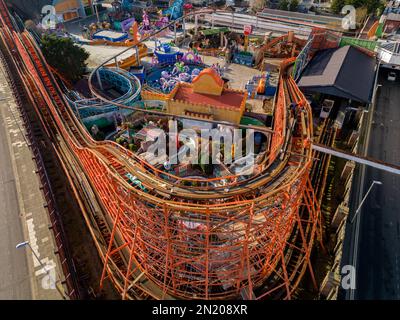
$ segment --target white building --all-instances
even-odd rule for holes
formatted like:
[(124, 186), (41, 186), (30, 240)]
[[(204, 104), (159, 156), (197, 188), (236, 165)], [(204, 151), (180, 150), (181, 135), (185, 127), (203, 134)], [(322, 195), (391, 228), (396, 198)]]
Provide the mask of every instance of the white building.
[(379, 46), (377, 50), (378, 56), (381, 60), (382, 66), (391, 68), (398, 69), (400, 70), (400, 42), (386, 42), (388, 43), (383, 43)]

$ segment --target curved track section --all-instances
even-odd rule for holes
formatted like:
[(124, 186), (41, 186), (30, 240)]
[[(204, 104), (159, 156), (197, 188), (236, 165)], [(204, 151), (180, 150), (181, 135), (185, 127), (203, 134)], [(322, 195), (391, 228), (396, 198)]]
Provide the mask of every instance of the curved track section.
[[(107, 68), (98, 69), (97, 86), (100, 86), (99, 83), (113, 83), (115, 88), (122, 94), (118, 97), (111, 100), (114, 103), (122, 104), (128, 106), (132, 106), (139, 99), (142, 88), (140, 81), (136, 76), (130, 74), (126, 71), (122, 69)], [(115, 104), (111, 104), (98, 99), (83, 99), (76, 94), (72, 95), (72, 91), (66, 98), (69, 103), (74, 110), (76, 115), (82, 119), (92, 116), (99, 115), (110, 112), (118, 111), (120, 109)]]
[[(64, 155), (66, 167), (73, 167), (83, 173), (90, 186), (81, 197), (90, 195), (102, 211), (89, 210), (85, 218), (96, 222), (88, 224), (104, 263), (102, 281), (108, 276), (124, 298), (187, 299), (222, 299), (243, 297), (248, 299), (277, 298), (291, 299), (307, 267), (312, 271), (309, 258), (316, 237), (319, 212), (309, 177), (309, 172), (312, 162), (312, 120), (310, 107), (290, 75), (291, 59), (282, 65), (275, 111), (270, 150), (259, 174), (245, 181), (237, 181), (237, 177), (230, 177), (229, 188), (215, 189), (215, 179), (208, 179), (206, 187), (187, 187), (184, 182), (191, 179), (162, 174), (134, 154), (113, 142), (94, 142), (72, 112), (33, 38), (26, 32), (17, 33), (9, 22), (10, 18), (1, 0), (1, 38), (8, 47), (20, 72), (19, 76), (32, 94), (31, 99), (39, 115), (43, 118), (54, 140)], [(99, 94), (91, 82), (93, 94), (106, 104), (143, 111), (143, 108), (125, 106), (123, 102), (112, 101)], [(131, 180), (132, 176), (139, 178), (146, 191)], [(298, 105), (293, 112), (287, 108), (292, 101)], [(165, 112), (145, 111), (165, 116)]]

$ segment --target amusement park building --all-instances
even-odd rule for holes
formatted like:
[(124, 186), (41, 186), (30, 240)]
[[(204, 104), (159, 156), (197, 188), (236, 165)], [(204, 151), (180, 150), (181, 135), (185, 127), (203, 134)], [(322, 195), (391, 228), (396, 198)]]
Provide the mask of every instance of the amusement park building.
[(79, 18), (83, 18), (90, 15), (95, 14), (96, 11), (95, 6), (95, 2), (98, 6), (97, 10), (101, 11), (104, 7), (106, 2), (98, 0), (97, 1), (91, 0), (54, 0), (52, 4), (55, 5), (56, 13), (60, 19), (65, 22), (68, 21)]
[(226, 88), (224, 82), (213, 68), (204, 69), (194, 80), (192, 84), (182, 83), (178, 84), (171, 93), (167, 103), (168, 112), (177, 115), (188, 115), (202, 119), (206, 118), (213, 120), (226, 121), (237, 124), (240, 123), (241, 118), (245, 109), (246, 99), (246, 93), (243, 91), (235, 90)]
[[(40, 117), (49, 138), (55, 137), (53, 146), (70, 179), (75, 195), (82, 205), (82, 213), (104, 264), (100, 284), (106, 279), (111, 280), (124, 299), (232, 299), (241, 297), (251, 299), (279, 298), (292, 299), (307, 268), (315, 288), (317, 287), (310, 258), (316, 240), (323, 241), (319, 204), (312, 185), (313, 150), (313, 123), (311, 107), (293, 79), (291, 69), (295, 58), (282, 62), (272, 128), (261, 128), (270, 136), (267, 149), (258, 165), (259, 173), (244, 180), (235, 175), (212, 178), (176, 176), (151, 165), (129, 150), (111, 141), (95, 141), (74, 115), (32, 35), (27, 31), (16, 30), (4, 2), (0, 0), (0, 48), (12, 76), (18, 78), (29, 102)], [(238, 123), (245, 108), (246, 92), (228, 90), (221, 78), (208, 68), (189, 87), (178, 86), (167, 99), (168, 111), (180, 115), (186, 112), (208, 113), (218, 120)], [(93, 82), (95, 72), (89, 79), (90, 89), (96, 92)], [(69, 287), (69, 296), (74, 296), (72, 283)], [(157, 116), (168, 118), (168, 114), (157, 112)], [(288, 110), (288, 105), (296, 105), (296, 110)], [(313, 46), (326, 43), (325, 38)], [(208, 84), (216, 86), (211, 91)], [(149, 111), (141, 108), (140, 112)]]
[(80, 17), (84, 17), (85, 13), (83, 9), (83, 4), (81, 0), (54, 0), (53, 5), (55, 8), (57, 16), (64, 22), (79, 18)]
[[(318, 92), (357, 101), (370, 103), (375, 74), (375, 59), (355, 47), (347, 45), (345, 47), (322, 50), (317, 53), (305, 69), (299, 82), (299, 87), (305, 91), (312, 92)], [(363, 81), (354, 81), (354, 74), (357, 73), (357, 77)]]

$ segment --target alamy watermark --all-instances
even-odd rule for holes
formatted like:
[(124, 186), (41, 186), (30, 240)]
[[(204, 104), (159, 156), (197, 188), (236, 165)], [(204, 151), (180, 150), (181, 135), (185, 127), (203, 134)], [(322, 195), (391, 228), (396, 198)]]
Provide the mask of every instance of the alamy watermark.
[(346, 15), (342, 18), (341, 24), (342, 26), (342, 29), (347, 30), (352, 30), (356, 29), (356, 10), (354, 6), (350, 5), (346, 5), (342, 8), (341, 13)]
[(44, 16), (42, 19), (41, 23), (43, 28), (45, 29), (49, 29), (53, 30), (56, 29), (57, 22), (57, 18), (56, 11), (55, 7), (51, 5), (46, 5), (42, 8), (41, 12)]
[[(46, 5), (42, 8), (41, 12), (43, 16), (41, 23), (44, 29), (52, 29), (52, 30), (56, 29), (57, 21), (57, 16), (55, 7), (52, 5)], [(356, 29), (356, 10), (354, 6), (350, 5), (345, 5), (341, 10), (341, 14), (346, 14), (342, 19), (341, 23), (342, 29), (347, 30), (351, 30)]]
[(354, 266), (352, 265), (344, 265), (341, 270), (341, 287), (345, 290), (352, 290), (356, 289), (356, 270)]
[(44, 272), (44, 275), (41, 281), (41, 287), (46, 290), (51, 290), (56, 289), (56, 269), (55, 271), (56, 266), (54, 262), (52, 264), (48, 263), (41, 268), (38, 272), (39, 274), (43, 274)]
[(187, 129), (178, 130), (178, 125), (176, 120), (170, 120), (168, 123), (168, 133), (158, 127), (147, 129), (145, 141), (146, 150), (144, 153), (145, 160), (153, 165), (158, 164), (162, 164), (167, 170), (171, 165), (184, 164), (225, 164), (235, 168), (235, 173), (242, 175), (249, 175), (253, 173), (255, 161), (254, 146), (254, 130), (250, 129), (245, 130), (229, 127), (224, 127), (217, 129), (203, 128), (199, 130)]

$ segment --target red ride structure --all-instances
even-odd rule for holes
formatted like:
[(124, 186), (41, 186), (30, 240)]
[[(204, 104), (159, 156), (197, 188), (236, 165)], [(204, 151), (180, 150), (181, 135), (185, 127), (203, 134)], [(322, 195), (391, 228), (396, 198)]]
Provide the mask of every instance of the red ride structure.
[[(307, 268), (316, 286), (310, 259), (310, 255), (320, 229), (320, 212), (309, 178), (312, 162), (312, 113), (309, 105), (290, 74), (293, 58), (282, 63), (273, 124), (270, 132), (269, 154), (260, 166), (260, 173), (243, 181), (231, 176), (224, 188), (213, 187), (216, 179), (200, 180), (163, 174), (135, 154), (113, 142), (97, 142), (92, 139), (69, 108), (47, 64), (34, 40), (27, 31), (18, 32), (13, 26), (12, 20), (3, 1), (0, 0), (2, 49), (10, 61), (18, 66), (19, 76), (30, 94), (31, 102), (46, 127), (81, 207), (90, 232), (104, 264), (100, 285), (107, 279), (112, 281), (123, 299), (237, 299), (292, 298)], [(139, 177), (146, 191), (133, 186), (127, 177), (127, 173)], [(288, 107), (293, 102), (296, 106), (296, 112), (292, 112)], [(196, 187), (194, 182), (201, 182), (202, 187)]]

